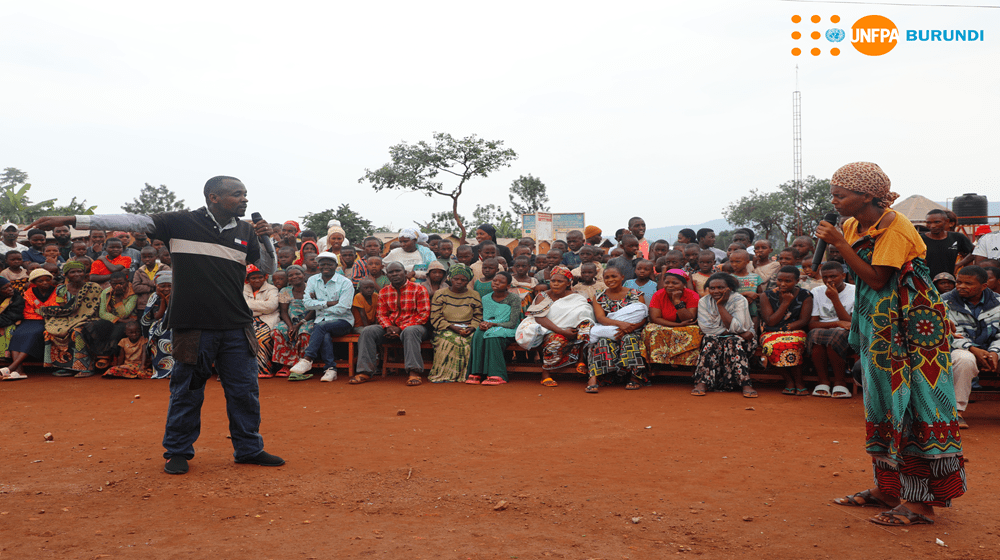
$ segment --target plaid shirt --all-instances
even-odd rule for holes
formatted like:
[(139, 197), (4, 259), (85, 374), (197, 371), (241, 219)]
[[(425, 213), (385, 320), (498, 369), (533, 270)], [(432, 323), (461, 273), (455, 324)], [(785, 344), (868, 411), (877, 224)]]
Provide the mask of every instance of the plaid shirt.
[(378, 323), (384, 328), (394, 325), (401, 329), (415, 325), (424, 325), (429, 321), (430, 313), (430, 299), (426, 289), (408, 280), (399, 292), (391, 284), (386, 286), (379, 291), (377, 314)]

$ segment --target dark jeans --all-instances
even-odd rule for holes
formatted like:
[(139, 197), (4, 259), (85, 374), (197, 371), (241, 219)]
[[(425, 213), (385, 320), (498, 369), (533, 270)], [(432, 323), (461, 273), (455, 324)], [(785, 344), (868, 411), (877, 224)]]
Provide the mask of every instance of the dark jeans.
[(305, 357), (310, 360), (315, 360), (319, 358), (326, 364), (325, 368), (336, 368), (332, 338), (342, 336), (351, 332), (353, 327), (350, 323), (344, 320), (336, 320), (334, 321), (326, 321), (314, 324), (310, 339), (309, 345), (305, 351)]
[(191, 460), (194, 456), (194, 443), (199, 437), (201, 425), (201, 408), (204, 400), (205, 384), (201, 382), (192, 383), (197, 375), (208, 377), (210, 367), (214, 364), (226, 398), (230, 432), (236, 460), (251, 459), (263, 450), (263, 440), (259, 433), (260, 413), (257, 358), (244, 329), (206, 330), (201, 331), (197, 365), (175, 362), (170, 381), (171, 394), (163, 442), (165, 459), (176, 455)]

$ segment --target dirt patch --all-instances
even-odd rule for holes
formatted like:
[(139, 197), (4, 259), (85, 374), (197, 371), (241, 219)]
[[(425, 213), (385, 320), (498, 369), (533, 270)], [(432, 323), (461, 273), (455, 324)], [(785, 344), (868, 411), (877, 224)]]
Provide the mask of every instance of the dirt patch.
[(160, 443), (168, 398), (167, 381), (56, 378), (38, 373), (27, 380), (1, 383), (3, 474), (0, 481), (0, 558), (443, 558), (447, 559), (566, 558), (639, 559), (683, 555), (711, 558), (770, 559), (922, 557), (976, 559), (1000, 558), (996, 504), (1000, 458), (1000, 404), (991, 402), (972, 404), (966, 416), (973, 428), (964, 432), (970, 493), (940, 514), (934, 527), (882, 528), (865, 521), (877, 511), (830, 506), (829, 500), (871, 485), (871, 464), (863, 452), (863, 411), (860, 397), (849, 401), (783, 396), (768, 386), (755, 401), (730, 393), (691, 398), (688, 383), (658, 379), (653, 387), (628, 392), (617, 386), (588, 396), (581, 381), (563, 381), (557, 389), (543, 388), (529, 375), (504, 386), (429, 385), (405, 388), (401, 376), (357, 386), (337, 382), (261, 380), (264, 448), (288, 460), (283, 468), (234, 465), (221, 386), (209, 382), (197, 454), (187, 476), (164, 475)]

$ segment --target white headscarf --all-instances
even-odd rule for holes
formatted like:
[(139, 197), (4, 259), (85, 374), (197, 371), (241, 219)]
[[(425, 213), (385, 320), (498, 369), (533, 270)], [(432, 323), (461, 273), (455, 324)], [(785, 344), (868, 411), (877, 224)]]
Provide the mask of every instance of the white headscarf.
[(419, 240), (421, 234), (419, 228), (411, 227), (401, 229), (401, 230), (398, 236), (401, 239), (412, 239)]

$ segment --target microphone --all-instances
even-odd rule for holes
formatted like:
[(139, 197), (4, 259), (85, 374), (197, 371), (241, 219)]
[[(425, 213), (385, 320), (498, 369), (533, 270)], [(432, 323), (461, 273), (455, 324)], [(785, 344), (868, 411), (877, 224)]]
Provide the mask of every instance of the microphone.
[[(827, 246), (827, 242), (825, 240), (819, 239), (817, 243), (813, 259), (812, 266), (814, 271), (819, 269), (823, 261)], [(824, 221), (832, 225), (836, 225), (838, 218), (838, 213), (835, 212), (831, 212), (826, 214), (822, 221)]]
[(255, 223), (263, 219), (261, 214), (258, 212), (253, 212), (251, 215), (251, 221)]

